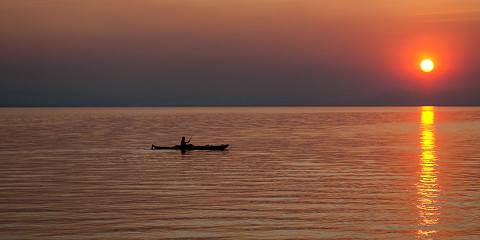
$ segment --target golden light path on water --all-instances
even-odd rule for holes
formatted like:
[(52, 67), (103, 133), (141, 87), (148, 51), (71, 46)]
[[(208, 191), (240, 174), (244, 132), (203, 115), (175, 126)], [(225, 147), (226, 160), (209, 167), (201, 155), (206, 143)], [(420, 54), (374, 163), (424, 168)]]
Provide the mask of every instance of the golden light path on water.
[(421, 126), (420, 147), (421, 147), (419, 180), (417, 184), (418, 201), (417, 205), (419, 217), (419, 229), (417, 232), (418, 237), (424, 239), (431, 239), (436, 232), (435, 227), (439, 221), (439, 206), (437, 201), (440, 191), (437, 178), (438, 172), (437, 156), (436, 152), (435, 137), (435, 130), (434, 126), (435, 120), (435, 116), (434, 107), (422, 107), (421, 112)]

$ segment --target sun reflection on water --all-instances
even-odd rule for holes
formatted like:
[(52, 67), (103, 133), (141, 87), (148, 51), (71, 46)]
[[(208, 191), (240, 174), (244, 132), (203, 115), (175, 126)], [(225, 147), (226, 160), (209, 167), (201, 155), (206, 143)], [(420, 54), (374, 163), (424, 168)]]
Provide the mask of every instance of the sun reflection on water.
[(437, 200), (440, 191), (437, 178), (438, 172), (435, 138), (435, 131), (434, 127), (435, 117), (434, 107), (422, 107), (421, 112), (421, 128), (420, 145), (421, 149), (420, 162), (420, 167), (419, 180), (417, 184), (417, 191), (418, 197), (417, 206), (419, 214), (419, 229), (417, 232), (418, 237), (424, 239), (432, 239), (432, 235), (436, 233), (435, 226), (439, 221), (439, 206)]

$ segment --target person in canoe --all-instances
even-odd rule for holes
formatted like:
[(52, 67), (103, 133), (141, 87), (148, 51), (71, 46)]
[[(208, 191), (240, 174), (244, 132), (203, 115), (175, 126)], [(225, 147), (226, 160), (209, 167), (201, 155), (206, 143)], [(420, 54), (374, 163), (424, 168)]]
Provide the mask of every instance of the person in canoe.
[(185, 148), (193, 146), (192, 144), (189, 144), (191, 140), (191, 137), (187, 142), (185, 136), (183, 136), (180, 143), (181, 148)]

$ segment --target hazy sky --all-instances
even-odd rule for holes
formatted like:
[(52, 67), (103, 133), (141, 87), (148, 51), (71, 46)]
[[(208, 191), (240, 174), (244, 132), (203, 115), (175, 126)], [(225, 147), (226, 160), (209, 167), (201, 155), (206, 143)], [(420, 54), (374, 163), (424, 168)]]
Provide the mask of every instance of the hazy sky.
[[(64, 106), (135, 105), (359, 105), (480, 104), (480, 1), (472, 0), (223, 0), (1, 0), (0, 5), (0, 106), (36, 105)], [(423, 55), (434, 59), (438, 68), (431, 74), (419, 73), (418, 63)]]

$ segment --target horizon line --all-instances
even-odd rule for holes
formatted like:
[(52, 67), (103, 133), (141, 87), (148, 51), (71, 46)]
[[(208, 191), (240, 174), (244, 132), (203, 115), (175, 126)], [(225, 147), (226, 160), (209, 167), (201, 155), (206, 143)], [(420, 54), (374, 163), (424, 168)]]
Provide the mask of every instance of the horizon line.
[(315, 105), (310, 105), (3, 105), (5, 106), (0, 105), (0, 108), (183, 108), (192, 108), (199, 107), (197, 108), (208, 107), (233, 107), (231, 108), (240, 107), (421, 107), (425, 106), (442, 107), (480, 107), (480, 105), (470, 104), (472, 105), (437, 104), (439, 105), (431, 104), (427, 104), (403, 105), (399, 104), (397, 105), (393, 104), (387, 105), (326, 105)]

